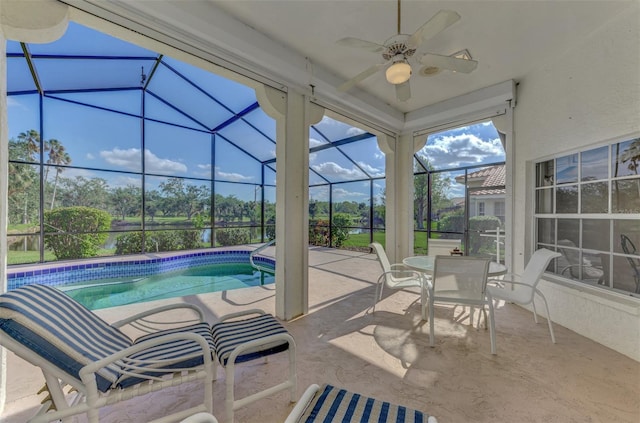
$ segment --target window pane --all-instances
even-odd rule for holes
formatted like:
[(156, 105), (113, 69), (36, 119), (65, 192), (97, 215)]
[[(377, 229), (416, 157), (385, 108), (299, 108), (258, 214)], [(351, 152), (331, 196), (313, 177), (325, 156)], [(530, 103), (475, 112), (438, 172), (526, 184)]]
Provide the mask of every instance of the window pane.
[(556, 213), (577, 213), (578, 209), (578, 185), (572, 185), (570, 186), (564, 186), (556, 188)]
[(600, 180), (608, 178), (608, 151), (609, 147), (605, 146), (581, 153), (581, 181)]
[(373, 186), (374, 192), (373, 200), (374, 202), (374, 209), (373, 224), (375, 228), (385, 228), (385, 214), (386, 216), (385, 207), (385, 179), (381, 180), (373, 180), (374, 188)]
[(17, 163), (9, 163), (8, 188), (8, 227), (9, 235), (13, 232), (23, 233), (24, 232), (38, 232), (40, 228), (39, 218), (40, 180), (39, 166)]
[[(40, 262), (40, 235), (28, 235), (12, 236), (10, 233), (7, 239), (8, 248), (7, 255), (7, 265), (34, 263)], [(46, 256), (46, 260), (53, 260), (56, 258), (50, 253)]]
[(262, 181), (262, 166), (260, 162), (252, 158), (232, 144), (220, 137), (216, 137), (215, 146), (215, 179), (220, 180), (233, 182), (258, 183)]
[(538, 242), (548, 244), (555, 244), (555, 219), (537, 219), (538, 229)]
[(46, 140), (56, 139), (64, 148), (69, 157), (72, 166), (141, 172), (141, 136), (140, 119), (113, 112), (106, 111), (56, 100), (44, 98), (44, 132)]
[(575, 219), (558, 219), (557, 234), (558, 244), (568, 246), (575, 247), (579, 247), (580, 237), (580, 224), (579, 220)]
[(145, 181), (145, 211), (147, 215), (146, 227), (151, 229), (155, 225), (163, 225), (162, 228), (179, 229), (188, 229), (194, 226), (194, 217), (199, 216), (208, 216), (208, 211), (211, 207), (211, 190), (209, 181), (199, 181), (181, 178), (169, 177), (147, 177)]
[[(8, 134), (10, 142), (24, 140), (25, 137), (19, 135), (23, 134), (27, 135), (30, 131), (34, 131), (39, 134), (40, 119), (39, 104), (39, 95), (15, 95), (7, 97), (7, 116), (9, 124), (8, 130)], [(20, 158), (20, 160), (39, 162), (39, 148), (36, 150), (30, 150), (28, 154), (24, 158)], [(9, 156), (13, 159), (15, 157)]]
[[(369, 228), (370, 202), (370, 185), (369, 181), (352, 183), (334, 184), (332, 192), (333, 224), (343, 228), (356, 227)], [(349, 238), (349, 231), (347, 228), (346, 233), (340, 235), (346, 238), (345, 239)], [(334, 239), (338, 242), (341, 239)]]
[(581, 213), (608, 213), (608, 182), (597, 182), (593, 183), (581, 184)]
[(567, 156), (556, 159), (556, 183), (559, 184), (569, 183), (578, 181), (578, 155), (576, 154)]
[(165, 124), (145, 120), (145, 172), (149, 174), (156, 174), (174, 176), (187, 176), (195, 178), (211, 178), (211, 159), (212, 151), (210, 134)]
[(548, 186), (553, 185), (554, 179), (554, 160), (548, 160), (548, 161), (536, 164), (536, 187)]
[(640, 178), (633, 179), (617, 180), (612, 181), (612, 213), (640, 213)]
[(359, 141), (343, 145), (339, 148), (353, 160), (372, 178), (385, 176), (385, 154), (379, 149), (377, 139), (374, 135), (372, 137)]
[(614, 246), (613, 251), (617, 253), (632, 254), (640, 254), (640, 220), (614, 220)]
[(536, 190), (536, 213), (546, 213), (548, 214), (553, 213), (553, 204), (554, 200), (553, 193), (554, 193), (553, 188), (547, 188), (543, 189)]
[[(436, 224), (434, 230), (442, 232), (464, 232), (465, 220), (464, 214), (465, 206), (464, 202), (466, 187), (464, 183), (464, 171), (457, 171), (455, 172), (445, 172), (433, 173), (431, 176), (431, 205), (432, 219)], [(424, 209), (425, 217), (426, 215), (426, 205)], [(418, 188), (416, 184), (416, 193), (418, 192)], [(416, 179), (421, 175), (416, 175)], [(418, 201), (417, 197), (414, 201)]]
[(612, 176), (614, 177), (637, 175), (640, 168), (640, 138), (612, 145), (613, 146), (612, 157)]
[(584, 219), (582, 223), (583, 226), (582, 231), (582, 248), (591, 250), (610, 251), (610, 221), (608, 220)]
[(640, 293), (640, 258), (630, 258), (617, 256), (613, 256), (613, 288), (621, 289), (627, 292), (631, 292)]

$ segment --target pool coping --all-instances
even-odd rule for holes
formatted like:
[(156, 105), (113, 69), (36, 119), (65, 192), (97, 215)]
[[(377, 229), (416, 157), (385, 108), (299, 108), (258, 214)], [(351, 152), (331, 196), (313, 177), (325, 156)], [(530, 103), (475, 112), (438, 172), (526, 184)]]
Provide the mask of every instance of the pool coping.
[[(7, 291), (24, 286), (38, 283), (53, 286), (57, 286), (99, 279), (110, 279), (122, 277), (131, 277), (146, 276), (209, 264), (249, 262), (249, 254), (258, 247), (252, 245), (156, 253), (136, 255), (101, 257), (78, 261), (55, 262), (14, 266), (7, 269)], [(261, 255), (256, 255), (253, 260), (275, 270), (275, 259)]]

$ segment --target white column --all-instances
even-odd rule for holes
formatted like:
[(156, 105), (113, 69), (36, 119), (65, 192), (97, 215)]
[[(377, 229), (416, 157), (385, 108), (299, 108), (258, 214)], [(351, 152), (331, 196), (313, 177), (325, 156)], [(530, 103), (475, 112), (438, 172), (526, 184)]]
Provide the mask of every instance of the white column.
[(308, 97), (299, 93), (289, 91), (286, 95), (282, 92), (266, 86), (261, 89), (256, 90), (258, 101), (265, 112), (276, 120), (276, 130), (277, 140), (276, 147), (277, 167), (276, 202), (276, 313), (279, 318), (289, 320), (308, 312), (308, 234), (309, 126), (320, 121), (324, 114), (324, 109), (310, 102)]
[[(62, 36), (66, 30), (68, 22), (68, 7), (53, 0), (34, 0), (30, 1), (0, 0), (0, 149), (0, 294), (7, 291), (7, 252), (8, 198), (8, 129), (7, 106), (7, 84), (6, 40), (12, 40), (33, 43), (45, 43), (54, 41)], [(6, 399), (6, 350), (0, 347), (0, 415), (3, 411)]]
[(386, 182), (386, 202), (385, 206), (386, 212), (385, 222), (386, 232), (386, 242), (385, 249), (389, 258), (393, 262), (399, 262), (405, 257), (413, 255), (413, 244), (414, 240), (413, 225), (413, 191), (414, 187), (413, 178), (413, 155), (415, 151), (413, 136), (409, 135), (402, 135), (397, 138), (389, 136), (380, 136), (378, 145), (385, 154)]

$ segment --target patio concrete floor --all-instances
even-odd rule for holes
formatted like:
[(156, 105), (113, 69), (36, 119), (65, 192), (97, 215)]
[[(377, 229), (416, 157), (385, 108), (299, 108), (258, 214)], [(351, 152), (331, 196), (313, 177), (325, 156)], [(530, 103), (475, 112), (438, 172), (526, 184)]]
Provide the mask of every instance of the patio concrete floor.
[[(436, 305), (436, 347), (428, 346), (429, 324), (421, 321), (418, 291), (387, 291), (372, 315), (371, 307), (380, 268), (373, 254), (311, 247), (309, 259), (309, 315), (284, 323), (297, 341), (298, 395), (311, 383), (329, 383), (368, 395), (422, 410), (435, 416), (441, 422), (640, 422), (640, 363), (558, 325), (554, 326), (558, 343), (552, 345), (545, 319), (536, 325), (530, 311), (511, 304), (498, 303), (496, 310), (497, 356), (490, 355), (489, 331), (470, 326), (464, 309)], [(101, 423), (143, 422), (164, 415), (165, 411), (183, 408), (201, 398), (202, 385), (195, 383), (143, 396), (101, 410)], [(0, 419), (3, 423), (22, 423), (32, 416), (43, 395), (34, 395), (44, 382), (38, 369), (10, 353), (7, 360), (8, 380), (8, 402)], [(273, 285), (178, 298), (201, 306), (212, 321), (217, 316), (242, 309), (259, 308), (274, 313), (274, 289)], [(260, 360), (241, 365), (236, 374), (236, 398), (244, 396), (272, 381), (282, 380), (287, 368), (286, 354), (271, 357), (266, 365)], [(286, 391), (237, 410), (236, 423), (275, 423), (283, 421), (292, 408)], [(218, 379), (214, 386), (214, 414), (224, 423), (224, 375), (220, 369)], [(109, 322), (139, 311), (139, 304), (97, 311)], [(174, 299), (158, 301), (152, 305), (171, 303)]]

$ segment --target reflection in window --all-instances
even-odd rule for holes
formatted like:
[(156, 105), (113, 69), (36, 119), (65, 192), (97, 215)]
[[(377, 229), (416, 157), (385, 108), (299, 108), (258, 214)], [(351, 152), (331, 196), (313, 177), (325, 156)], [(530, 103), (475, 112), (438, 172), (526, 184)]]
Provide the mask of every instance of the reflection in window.
[(556, 184), (573, 183), (578, 182), (578, 157), (577, 153), (572, 155), (566, 156), (556, 159)]
[(608, 192), (608, 182), (596, 182), (592, 183), (586, 183), (581, 185), (581, 213), (608, 213), (608, 201), (609, 197)]
[(581, 153), (581, 181), (589, 181), (607, 179), (608, 175), (608, 146), (601, 147)]
[[(554, 272), (560, 276), (591, 285), (640, 295), (640, 251), (635, 247), (640, 245), (640, 160), (640, 139), (633, 139), (561, 157), (555, 159), (557, 170), (555, 183), (540, 176), (547, 173), (554, 160), (547, 160), (536, 164), (536, 246), (558, 250), (563, 255), (554, 262)], [(556, 195), (556, 211), (551, 205), (550, 192), (555, 189)]]
[(569, 186), (562, 186), (556, 188), (556, 213), (576, 213), (578, 210), (578, 185), (571, 185)]

